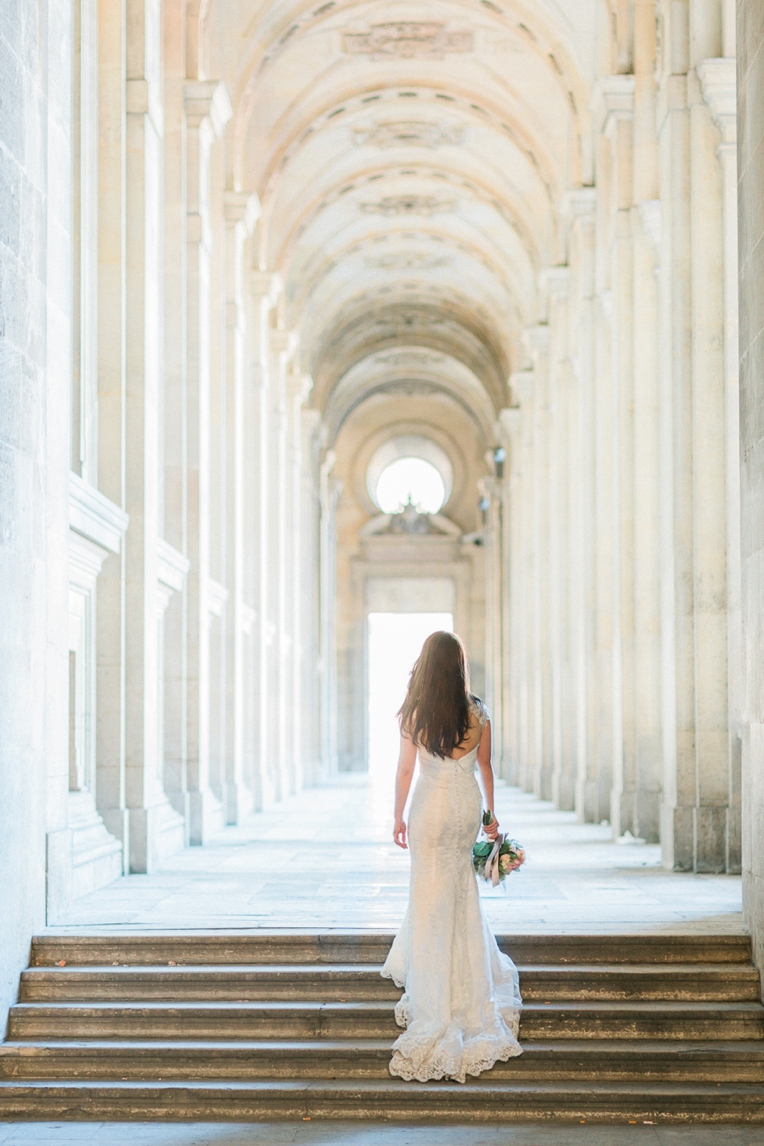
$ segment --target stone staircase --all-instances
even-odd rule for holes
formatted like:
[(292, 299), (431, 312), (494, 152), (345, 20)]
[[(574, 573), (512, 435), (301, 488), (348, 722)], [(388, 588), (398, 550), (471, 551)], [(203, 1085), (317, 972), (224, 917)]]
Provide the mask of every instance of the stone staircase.
[(33, 941), (32, 966), (22, 975), (18, 1004), (11, 1010), (7, 1041), (0, 1043), (0, 1119), (198, 1120), (331, 1118), (476, 1120), (573, 1119), (592, 1121), (764, 1121), (764, 1020), (759, 981), (746, 936), (525, 936), (499, 939), (518, 964), (525, 1003), (520, 1034), (526, 1053), (467, 1083), (406, 1084), (389, 1076), (390, 1045), (396, 1036), (393, 1009), (399, 991), (378, 975), (392, 936), (380, 933), (278, 933), (42, 937)]

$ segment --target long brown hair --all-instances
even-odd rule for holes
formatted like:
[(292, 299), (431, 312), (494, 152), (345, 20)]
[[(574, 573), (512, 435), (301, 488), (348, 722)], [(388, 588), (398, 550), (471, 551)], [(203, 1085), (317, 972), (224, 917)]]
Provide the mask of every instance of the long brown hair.
[(470, 728), (470, 705), (469, 678), (466, 653), (460, 638), (452, 632), (438, 631), (428, 637), (412, 670), (406, 696), (399, 713), (401, 730), (415, 742), (432, 754), (442, 758), (450, 756), (454, 749), (464, 742)]

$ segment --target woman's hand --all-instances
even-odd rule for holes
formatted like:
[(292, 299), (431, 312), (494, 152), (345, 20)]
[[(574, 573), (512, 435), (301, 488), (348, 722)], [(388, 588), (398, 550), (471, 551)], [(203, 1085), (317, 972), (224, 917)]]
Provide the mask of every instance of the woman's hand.
[(494, 815), (490, 823), (486, 825), (483, 825), (483, 829), (489, 840), (495, 840), (499, 833), (499, 824)]
[(407, 849), (407, 827), (404, 820), (401, 818), (395, 820), (393, 830), (393, 839), (396, 845), (405, 850)]

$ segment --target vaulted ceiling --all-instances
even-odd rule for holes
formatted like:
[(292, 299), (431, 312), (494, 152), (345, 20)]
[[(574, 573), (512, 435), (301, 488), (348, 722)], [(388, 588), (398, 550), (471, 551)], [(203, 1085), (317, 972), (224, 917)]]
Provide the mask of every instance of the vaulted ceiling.
[(588, 111), (597, 18), (606, 10), (602, 0), (435, 0), (392, 3), (379, 0), (248, 3), (238, 0), (212, 0), (202, 19), (208, 75), (226, 80), (234, 107), (230, 181), (238, 189), (258, 191), (263, 210), (259, 234), (261, 268), (280, 272), (285, 284), (283, 321), (300, 334), (301, 367), (314, 375), (313, 401), (338, 427), (346, 413), (367, 395), (408, 382), (443, 388), (458, 396), (480, 420), (488, 421), (507, 400), (508, 372), (520, 365), (522, 328), (543, 319), (544, 300), (539, 297), (539, 270), (566, 260), (559, 220), (566, 190), (592, 182)]

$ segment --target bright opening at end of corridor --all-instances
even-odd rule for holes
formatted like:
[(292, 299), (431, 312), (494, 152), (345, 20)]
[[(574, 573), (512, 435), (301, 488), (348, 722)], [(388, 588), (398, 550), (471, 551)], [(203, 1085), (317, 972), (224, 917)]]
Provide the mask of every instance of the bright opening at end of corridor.
[(368, 708), (368, 765), (371, 778), (376, 781), (392, 783), (398, 755), (399, 731), (397, 716), (405, 695), (411, 670), (427, 637), (433, 632), (453, 629), (453, 613), (447, 612), (395, 613), (391, 612), (373, 612), (368, 615)]

